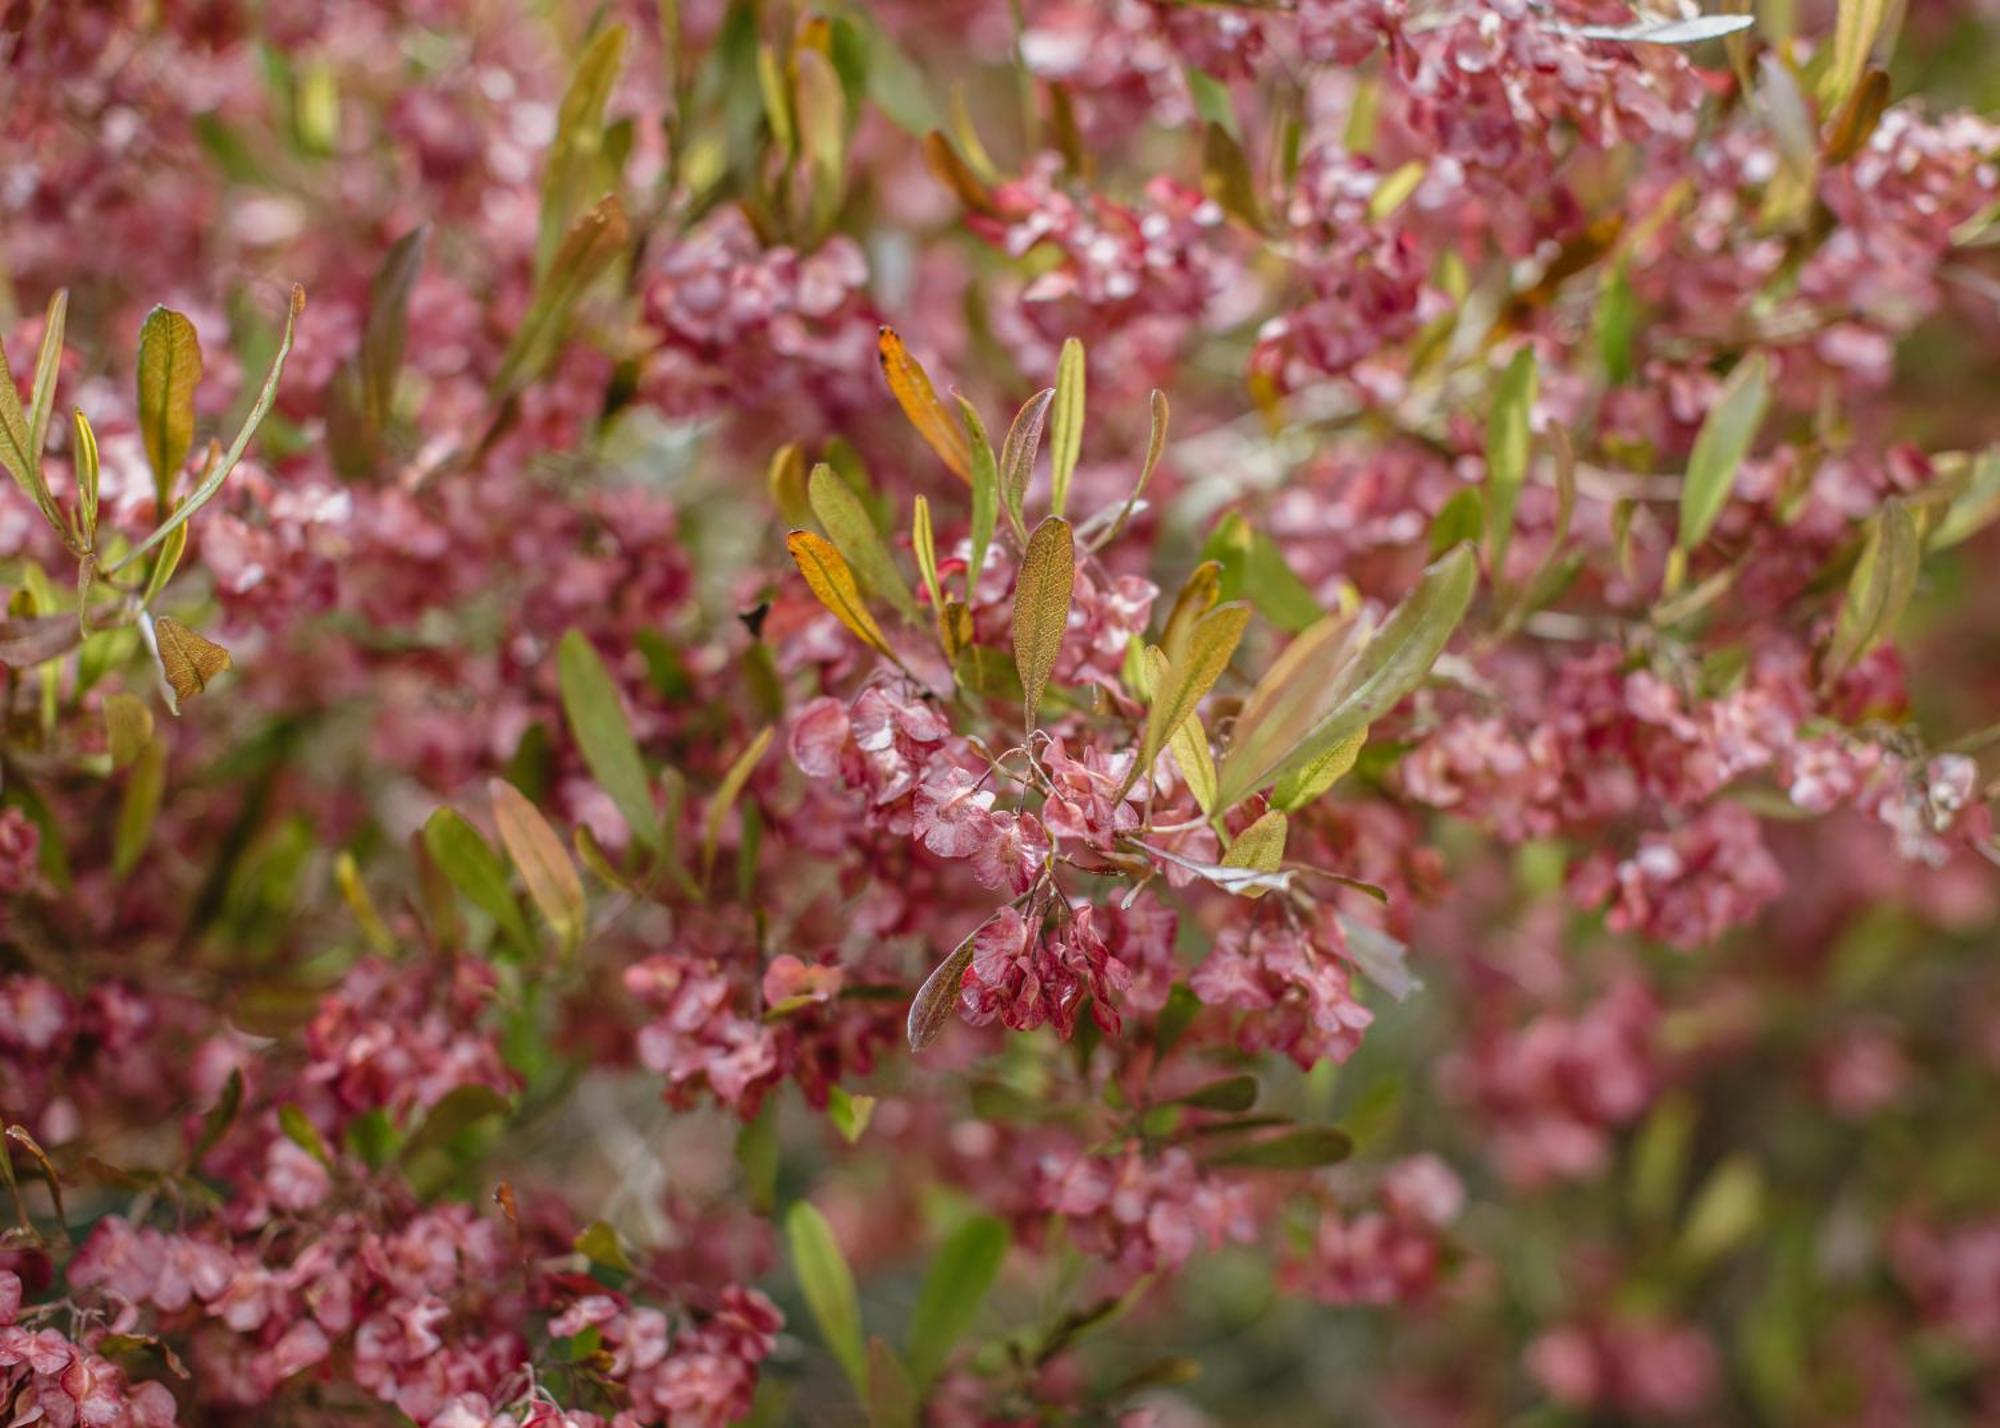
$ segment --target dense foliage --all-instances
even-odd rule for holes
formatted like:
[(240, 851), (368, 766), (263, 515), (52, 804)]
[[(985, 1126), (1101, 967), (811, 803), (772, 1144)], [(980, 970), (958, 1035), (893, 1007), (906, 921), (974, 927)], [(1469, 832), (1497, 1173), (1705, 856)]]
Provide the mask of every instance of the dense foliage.
[(1620, 0), (12, 0), (0, 20), (0, 535), (0, 1124), (0, 1419), (12, 1425), (661, 1425), (1967, 1423), (2000, 1420), (2000, 885), (1990, 807), (2000, 704), (2000, 610), (1979, 572), (2000, 550), (2000, 124), (2000, 14), (1988, 0), (1778, 0), (1637, 10)]

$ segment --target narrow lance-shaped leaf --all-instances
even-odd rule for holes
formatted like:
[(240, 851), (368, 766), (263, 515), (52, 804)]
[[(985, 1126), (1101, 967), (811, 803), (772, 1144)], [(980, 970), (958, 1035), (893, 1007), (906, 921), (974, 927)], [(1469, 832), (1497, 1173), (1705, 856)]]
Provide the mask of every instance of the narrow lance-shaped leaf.
[(963, 480), (970, 481), (970, 454), (965, 436), (943, 406), (923, 368), (910, 353), (894, 329), (886, 326), (880, 329), (878, 347), (879, 361), (889, 386), (909, 421), (943, 462)]
[(1824, 112), (1832, 112), (1843, 103), (1860, 79), (1879, 36), (1890, 7), (1890, 0), (1839, 0), (1832, 46), (1832, 61), (1822, 76), (1819, 95)]
[(560, 241), (568, 228), (582, 195), (601, 190), (598, 166), (604, 138), (604, 112), (622, 65), (627, 34), (624, 25), (611, 25), (598, 34), (583, 54), (559, 105), (555, 137), (549, 148), (542, 188), (542, 206), (537, 248), (538, 269), (545, 272), (552, 269)]
[(1068, 489), (1079, 458), (1085, 418), (1086, 361), (1084, 347), (1078, 339), (1072, 337), (1065, 340), (1060, 353), (1054, 399), (1050, 422), (1051, 510), (1057, 516), (1065, 515)]
[(1514, 356), (1496, 388), (1486, 432), (1487, 488), (1486, 521), (1490, 566), (1495, 582), (1503, 578), (1519, 495), (1527, 475), (1532, 443), (1530, 419), (1537, 389), (1537, 375), (1532, 346), (1524, 345)]
[(1677, 547), (1690, 552), (1704, 540), (1727, 502), (1738, 470), (1762, 422), (1769, 400), (1767, 361), (1762, 351), (1745, 358), (1731, 373), (1703, 423), (1691, 453), (1682, 493)]
[(1027, 534), (1025, 519), (1025, 501), (1040, 447), (1047, 415), (1056, 392), (1051, 388), (1039, 392), (1020, 408), (1003, 442), (999, 463), (1001, 500), (1017, 533), (1025, 541)]
[(1164, 452), (1170, 411), (1168, 400), (1160, 390), (1154, 388), (1150, 397), (1151, 422), (1148, 443), (1139, 474), (1132, 491), (1116, 517), (1095, 544), (1095, 548), (1102, 549), (1113, 541), (1122, 533), (1138, 506)]
[(913, 999), (906, 1019), (906, 1034), (912, 1052), (920, 1052), (934, 1042), (949, 1020), (959, 1000), (965, 974), (974, 954), (976, 937), (986, 924), (982, 924), (932, 970)]
[(1178, 656), (1171, 659), (1163, 676), (1155, 678), (1136, 761), (1125, 778), (1125, 788), (1148, 776), (1161, 750), (1188, 719), (1227, 668), (1248, 623), (1251, 608), (1245, 603), (1232, 603), (1213, 608), (1194, 623)]
[[(1204, 815), (1211, 815), (1216, 811), (1217, 775), (1206, 731), (1198, 714), (1191, 714), (1170, 737), (1169, 742), (1184, 779)], [(1148, 651), (1149, 664), (1157, 655), (1159, 666), (1155, 673), (1156, 680), (1164, 674), (1166, 667), (1164, 656), (1155, 651)]]
[(997, 526), (1000, 497), (999, 469), (985, 426), (976, 409), (964, 396), (955, 394), (960, 409), (968, 440), (971, 476), (971, 503), (968, 564), (965, 574), (966, 600), (970, 604)]
[(1064, 641), (1074, 587), (1075, 559), (1072, 527), (1057, 515), (1045, 518), (1030, 537), (1017, 581), (1013, 610), (1014, 654), (1024, 693), (1025, 723), (1029, 731), (1037, 727), (1040, 703)]
[(488, 783), (497, 830), (530, 895), (567, 954), (580, 944), (587, 921), (587, 906), (581, 881), (565, 847), (536, 808), (514, 785), (496, 777)]
[(513, 892), (506, 864), (476, 828), (450, 807), (441, 807), (432, 814), (421, 831), (426, 852), (452, 885), (476, 907), (488, 915), (505, 936), (523, 953), (534, 950), (534, 936)]
[(1309, 1127), (1269, 1139), (1240, 1146), (1208, 1157), (1208, 1165), (1283, 1170), (1311, 1169), (1339, 1162), (1352, 1152), (1352, 1143), (1345, 1134), (1331, 1127)]
[(939, 1247), (928, 1270), (913, 1313), (907, 1349), (911, 1374), (920, 1388), (929, 1384), (946, 1362), (953, 1347), (970, 1328), (1003, 1263), (1010, 1244), (1010, 1233), (1004, 1221), (984, 1215), (969, 1218)]
[(580, 299), (626, 248), (631, 236), (629, 219), (617, 194), (609, 194), (573, 222), (538, 282), (534, 296), (493, 381), (494, 395), (504, 398), (515, 395), (546, 366), (554, 354), (571, 315)]
[(240, 431), (223, 458), (211, 468), (194, 492), (159, 526), (106, 573), (114, 576), (168, 539), (212, 499), (241, 460), (257, 430), (273, 406), (287, 358), (293, 347), (296, 322), (305, 305), (304, 288), (293, 286), (279, 345), (264, 383)]
[(94, 430), (81, 409), (73, 409), (75, 443), (75, 471), (79, 516), (86, 548), (94, 548), (98, 526), (100, 498), (100, 456)]
[(407, 343), (409, 302), (424, 261), (427, 229), (421, 225), (407, 233), (393, 245), (373, 281), (360, 352), (360, 366), (365, 404), (371, 422), (378, 431), (390, 415), (396, 380), (401, 369)]
[(558, 679), (565, 717), (592, 776), (614, 802), (636, 839), (646, 848), (656, 850), (661, 846), (661, 832), (645, 767), (625, 713), (618, 688), (594, 647), (581, 631), (573, 629), (564, 634), (557, 651)]
[(1316, 762), (1287, 775), (1275, 784), (1271, 797), (1272, 807), (1289, 812), (1304, 807), (1321, 796), (1352, 769), (1366, 741), (1368, 730), (1365, 726), (1333, 746)]
[(138, 418), (143, 445), (154, 476), (157, 510), (166, 513), (174, 483), (185, 464), (193, 439), (195, 389), (203, 370), (203, 359), (195, 327), (184, 314), (162, 307), (155, 307), (142, 325), (137, 364)]
[[(42, 470), (40, 441), (37, 436), (38, 425), (23, 408), (4, 354), (4, 343), (0, 343), (0, 465), (5, 465), (22, 491), (29, 496), (50, 526), (68, 542), (70, 538)], [(66, 312), (66, 295), (59, 293), (51, 302), (51, 317), (59, 316), (59, 309)], [(36, 390), (43, 385), (38, 363)], [(53, 377), (52, 371), (49, 377), (51, 401)]]
[(1870, 524), (1868, 536), (1852, 573), (1824, 665), (1827, 678), (1838, 678), (1892, 633), (1913, 592), (1922, 553), (1922, 541), (1908, 503), (1894, 498), (1883, 505)]
[(118, 813), (113, 842), (113, 875), (121, 880), (135, 868), (147, 848), (164, 792), (166, 776), (166, 747), (159, 738), (148, 741), (132, 766)]
[(793, 1268), (802, 1293), (826, 1343), (861, 1398), (867, 1401), (867, 1369), (858, 1296), (853, 1275), (824, 1216), (809, 1202), (799, 1200), (787, 1213), (785, 1227)]
[(920, 577), (934, 612), (943, 613), (943, 595), (938, 569), (934, 530), (927, 496), (920, 494), (915, 497), (912, 526), (912, 550), (918, 564)]
[(28, 410), (30, 450), (38, 456), (44, 449), (47, 430), (52, 416), (63, 348), (68, 300), (68, 289), (57, 289), (48, 303)]
[[(1461, 545), (1428, 568), (1417, 588), (1357, 652), (1309, 632), (1301, 638), (1315, 654), (1337, 652), (1343, 657), (1336, 664), (1319, 657), (1280, 662), (1287, 684), (1296, 679), (1299, 688), (1260, 688), (1267, 698), (1260, 703), (1255, 692), (1240, 719), (1238, 737), (1220, 771), (1219, 805), (1225, 810), (1259, 787), (1314, 764), (1331, 749), (1385, 715), (1423, 680), (1471, 603), (1479, 572), (1471, 548)], [(1287, 717), (1265, 721), (1252, 717), (1256, 709), (1275, 710), (1282, 705)]]
[(830, 542), (812, 532), (795, 529), (787, 536), (787, 545), (804, 579), (821, 604), (838, 618), (858, 639), (892, 660), (896, 658), (879, 626), (867, 609), (852, 573), (838, 551)]
[(776, 730), (766, 726), (728, 769), (709, 805), (704, 822), (704, 833), (701, 854), (701, 879), (705, 886), (711, 872), (724, 820), (741, 795), (751, 775), (769, 747)]
[(824, 461), (813, 467), (808, 482), (808, 496), (814, 515), (863, 587), (870, 593), (891, 603), (907, 620), (916, 621), (920, 612), (864, 504), (851, 487)]

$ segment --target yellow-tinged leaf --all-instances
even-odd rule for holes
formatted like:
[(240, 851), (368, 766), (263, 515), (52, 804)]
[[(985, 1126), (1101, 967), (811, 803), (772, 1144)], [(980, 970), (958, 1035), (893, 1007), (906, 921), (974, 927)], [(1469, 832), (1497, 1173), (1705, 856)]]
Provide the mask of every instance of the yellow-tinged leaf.
[(104, 706), (107, 744), (114, 768), (125, 768), (136, 760), (152, 737), (154, 722), (150, 709), (144, 701), (131, 693), (117, 692), (107, 696)]
[(803, 448), (797, 443), (785, 443), (773, 454), (767, 474), (767, 484), (773, 502), (788, 527), (806, 526), (813, 518), (807, 487), (807, 468)]
[(1830, 112), (1842, 105), (1860, 79), (1879, 37), (1890, 6), (1890, 0), (1839, 0), (1832, 49), (1832, 61), (1821, 77), (1819, 94), (1824, 112)]
[(716, 856), (722, 825), (728, 813), (740, 796), (756, 766), (768, 749), (774, 735), (774, 728), (766, 726), (729, 768), (711, 801), (704, 820), (703, 842), (701, 852), (701, 881), (706, 886)]
[(837, 549), (825, 539), (810, 531), (794, 530), (787, 536), (787, 545), (803, 577), (819, 601), (863, 642), (892, 660), (896, 658), (880, 628), (865, 606), (853, 575)]
[(947, 601), (939, 616), (939, 633), (948, 658), (956, 664), (959, 654), (974, 643), (974, 626), (970, 611), (964, 603), (954, 599)]
[(1216, 606), (1220, 598), (1222, 567), (1218, 560), (1205, 560), (1194, 568), (1178, 593), (1163, 630), (1160, 646), (1170, 663), (1179, 655), (1196, 623)]
[(1206, 731), (1198, 714), (1191, 714), (1170, 737), (1169, 744), (1184, 779), (1205, 816), (1216, 812), (1217, 774)]
[(1892, 634), (1913, 594), (1924, 545), (1909, 504), (1900, 498), (1886, 501), (1870, 521), (1867, 539), (1854, 567), (1822, 670), (1829, 681), (1840, 676)]
[(113, 836), (113, 869), (115, 877), (121, 880), (135, 868), (149, 843), (164, 791), (166, 778), (166, 749), (163, 741), (154, 737), (146, 742), (133, 763), (121, 801)]
[(1162, 392), (1155, 388), (1150, 395), (1151, 418), (1148, 444), (1139, 475), (1131, 492), (1116, 518), (1102, 536), (1095, 542), (1094, 549), (1103, 549), (1121, 534), (1134, 513), (1164, 452), (1170, 411), (1168, 400)]
[(928, 499), (920, 493), (915, 499), (912, 534), (912, 548), (918, 564), (921, 579), (934, 611), (941, 614), (943, 607), (943, 595), (938, 572), (934, 532)]
[(137, 367), (138, 420), (144, 449), (153, 472), (157, 505), (164, 513), (174, 484), (185, 463), (192, 443), (194, 423), (194, 391), (204, 368), (195, 326), (184, 314), (163, 307), (154, 307), (141, 328)]
[(889, 602), (907, 619), (914, 621), (919, 617), (916, 603), (863, 502), (850, 486), (826, 462), (815, 464), (808, 481), (808, 497), (816, 519), (864, 588), (872, 594)]
[(214, 678), (231, 667), (231, 657), (226, 649), (169, 617), (162, 616), (153, 621), (154, 644), (160, 667), (173, 696), (169, 707), (178, 714), (180, 700), (202, 692)]
[(587, 925), (587, 906), (581, 879), (564, 846), (538, 809), (517, 788), (503, 779), (493, 778), (488, 783), (496, 829), (530, 896), (568, 955), (579, 945)]
[(1391, 215), (1416, 191), (1427, 173), (1425, 161), (1412, 159), (1383, 177), (1368, 202), (1368, 214), (1371, 221), (1379, 222)]
[[(1221, 857), (1221, 866), (1274, 874), (1282, 864), (1288, 832), (1288, 819), (1284, 812), (1273, 807), (1241, 831), (1229, 844)], [(1263, 886), (1249, 886), (1244, 889), (1242, 895), (1252, 899), (1261, 897), (1268, 889)]]
[(1085, 350), (1078, 338), (1070, 337), (1063, 344), (1059, 358), (1054, 402), (1050, 417), (1051, 509), (1056, 516), (1065, 515), (1068, 489), (1079, 458), (1085, 418), (1086, 376)]
[(93, 428), (81, 409), (73, 409), (73, 418), (75, 433), (75, 473), (79, 515), (86, 548), (94, 548), (98, 525), (100, 500), (99, 495), (100, 469), (99, 451)]
[(1075, 560), (1073, 533), (1067, 521), (1053, 515), (1044, 519), (1030, 537), (1017, 581), (1013, 609), (1015, 663), (1023, 686), (1026, 727), (1032, 731), (1037, 725), (1040, 704), (1065, 636), (1074, 586)]
[(1149, 775), (1155, 759), (1226, 670), (1248, 622), (1251, 608), (1245, 603), (1233, 602), (1209, 611), (1193, 624), (1178, 655), (1167, 656), (1164, 671), (1148, 660), (1151, 697), (1136, 762), (1126, 775), (1125, 787)]
[(939, 131), (932, 131), (922, 140), (922, 153), (927, 166), (938, 180), (953, 193), (965, 208), (982, 214), (993, 212), (994, 206), (990, 192), (965, 159), (961, 157), (948, 137)]
[(1281, 779), (1274, 788), (1271, 799), (1272, 806), (1287, 811), (1294, 811), (1311, 803), (1327, 791), (1353, 768), (1366, 741), (1369, 730), (1364, 726), (1328, 750), (1319, 761)]
[(966, 437), (940, 401), (924, 369), (909, 352), (895, 330), (885, 325), (880, 331), (878, 348), (880, 363), (889, 386), (909, 421), (946, 466), (963, 480), (970, 482), (970, 457)]
[(395, 940), (362, 878), (356, 860), (350, 851), (343, 849), (336, 856), (334, 863), (335, 878), (343, 896), (370, 946), (379, 953), (386, 953), (394, 949)]
[(1018, 534), (1025, 540), (1027, 533), (1024, 514), (1026, 497), (1041, 444), (1046, 418), (1055, 394), (1051, 387), (1038, 393), (1019, 409), (1003, 441), (999, 460), (1000, 500)]

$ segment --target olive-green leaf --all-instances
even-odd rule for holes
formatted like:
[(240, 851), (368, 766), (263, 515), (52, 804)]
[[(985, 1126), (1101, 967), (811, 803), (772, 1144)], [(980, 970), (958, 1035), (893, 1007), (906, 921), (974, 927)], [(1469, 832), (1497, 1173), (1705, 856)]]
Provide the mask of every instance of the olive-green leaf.
[(513, 892), (505, 863), (478, 830), (453, 809), (441, 807), (433, 813), (423, 828), (424, 849), (454, 887), (474, 905), (486, 913), (521, 952), (532, 952), (536, 942)]
[(304, 288), (293, 286), (279, 344), (258, 396), (231, 446), (221, 460), (212, 465), (195, 491), (179, 504), (161, 524), (106, 573), (113, 577), (168, 539), (212, 499), (241, 460), (255, 434), (274, 404), (283, 370), (293, 346), (296, 323), (305, 306)]
[(816, 519), (866, 591), (891, 603), (904, 618), (915, 622), (919, 617), (918, 607), (860, 496), (824, 461), (814, 466), (808, 479), (808, 498)]
[(771, 744), (775, 730), (767, 725), (752, 741), (727, 770), (710, 803), (704, 819), (703, 839), (700, 856), (701, 878), (705, 886), (712, 871), (722, 827), (728, 813), (740, 797), (752, 774)]
[(557, 657), (559, 686), (566, 720), (593, 777), (611, 798), (636, 838), (645, 848), (657, 850), (661, 845), (661, 831), (645, 767), (624, 710), (618, 688), (594, 647), (581, 631), (572, 629), (559, 642)]
[(537, 808), (512, 784), (496, 777), (488, 782), (496, 828), (532, 899), (555, 933), (566, 954), (576, 950), (587, 924), (587, 906), (581, 880), (566, 849)]
[(794, 1273), (824, 1340), (864, 1403), (867, 1399), (867, 1366), (858, 1296), (853, 1275), (824, 1216), (808, 1201), (795, 1202), (786, 1215), (785, 1228)]
[(1892, 634), (1913, 593), (1922, 553), (1922, 541), (1908, 503), (1900, 499), (1890, 499), (1870, 521), (1866, 541), (1853, 569), (1823, 669), (1828, 678), (1837, 678)]
[(121, 801), (114, 833), (113, 852), (113, 875), (121, 880), (135, 868), (148, 847), (164, 793), (167, 769), (165, 744), (155, 737), (146, 743), (133, 763)]
[(1490, 565), (1496, 582), (1503, 575), (1518, 499), (1526, 478), (1530, 458), (1532, 437), (1530, 420), (1537, 389), (1537, 374), (1532, 346), (1524, 344), (1515, 355), (1496, 387), (1486, 431), (1487, 494), (1485, 523)]
[(1020, 408), (1003, 442), (999, 462), (1001, 500), (1017, 533), (1026, 539), (1025, 500), (1038, 454), (1049, 409), (1056, 392), (1051, 388), (1039, 392)]
[[(1234, 837), (1222, 854), (1220, 866), (1264, 873), (1276, 873), (1282, 862), (1288, 834), (1288, 818), (1282, 810), (1272, 807)], [(1243, 895), (1253, 899), (1263, 896), (1268, 889), (1260, 886), (1246, 888)]]
[(952, 1349), (971, 1326), (1004, 1261), (1011, 1239), (1007, 1224), (996, 1217), (980, 1215), (965, 1220), (937, 1250), (926, 1275), (913, 1312), (907, 1347), (910, 1371), (919, 1388), (928, 1385), (947, 1360)]
[(1168, 399), (1156, 388), (1150, 395), (1150, 424), (1148, 444), (1135, 485), (1118, 514), (1102, 536), (1095, 543), (1094, 549), (1103, 549), (1121, 534), (1137, 508), (1164, 452), (1170, 414)]
[[(1217, 774), (1207, 734), (1198, 714), (1191, 714), (1169, 738), (1169, 748), (1173, 751), (1183, 778), (1205, 816), (1216, 812)], [(1165, 667), (1164, 655), (1159, 657), (1162, 674)]]
[(203, 359), (195, 327), (185, 315), (163, 307), (154, 307), (142, 325), (137, 364), (138, 417), (143, 446), (154, 475), (156, 498), (164, 509), (175, 480), (185, 464), (193, 439), (195, 390), (203, 369)]
[(1068, 489), (1080, 455), (1085, 415), (1086, 364), (1084, 347), (1076, 337), (1065, 339), (1060, 353), (1053, 405), (1050, 421), (1051, 511), (1058, 516), (1065, 515)]
[(1385, 715), (1424, 679), (1468, 608), (1477, 585), (1478, 567), (1471, 546), (1462, 544), (1427, 568), (1420, 583), (1371, 638), (1363, 630), (1317, 627), (1298, 637), (1253, 693), (1238, 721), (1237, 736), (1220, 770), (1219, 808), (1227, 809), (1258, 788), (1317, 764), (1326, 754)]
[(1015, 660), (1024, 691), (1025, 721), (1028, 730), (1036, 728), (1041, 700), (1063, 644), (1074, 588), (1075, 558), (1072, 528), (1062, 517), (1052, 515), (1044, 519), (1030, 537), (1018, 577), (1013, 608)]
[(1733, 490), (1736, 474), (1763, 420), (1769, 401), (1768, 364), (1762, 351), (1750, 354), (1732, 371), (1698, 433), (1690, 458), (1682, 491), (1677, 546), (1686, 552), (1705, 540)]
[(39, 349), (28, 411), (30, 449), (38, 458), (44, 448), (47, 430), (52, 416), (62, 357), (68, 302), (68, 289), (57, 289), (51, 297), (46, 311), (44, 329)]
[(1286, 811), (1295, 811), (1313, 802), (1352, 769), (1366, 741), (1368, 730), (1365, 726), (1327, 750), (1316, 763), (1301, 768), (1277, 781), (1271, 797), (1272, 807)]
[(1215, 607), (1194, 621), (1177, 655), (1162, 674), (1151, 678), (1151, 695), (1136, 762), (1126, 776), (1126, 787), (1149, 774), (1157, 757), (1226, 670), (1246, 628), (1251, 611), (1248, 604), (1239, 602)]
[(73, 420), (75, 439), (75, 473), (79, 518), (87, 548), (94, 548), (98, 526), (100, 501), (100, 456), (94, 430), (81, 409), (73, 409)]
[(441, 1149), (480, 1120), (510, 1114), (513, 1108), (511, 1099), (485, 1084), (471, 1083), (454, 1087), (433, 1105), (402, 1148), (400, 1158), (407, 1163), (428, 1150)]
[(604, 179), (600, 166), (605, 134), (604, 111), (622, 67), (627, 34), (623, 24), (613, 24), (597, 34), (580, 59), (559, 106), (555, 137), (549, 148), (542, 188), (542, 205), (537, 250), (538, 270), (547, 273), (585, 193), (601, 192)]
[(998, 464), (985, 427), (975, 407), (964, 397), (955, 393), (968, 439), (970, 456), (971, 498), (968, 565), (965, 574), (967, 602), (971, 601), (996, 529), (1000, 496)]
[(423, 265), (427, 231), (421, 224), (407, 233), (393, 245), (371, 284), (370, 303), (365, 320), (359, 360), (365, 406), (372, 427), (379, 432), (390, 416), (396, 381), (401, 369), (407, 342), (410, 298)]
[(1254, 1075), (1242, 1074), (1212, 1082), (1178, 1098), (1176, 1103), (1198, 1109), (1222, 1112), (1238, 1113), (1250, 1110), (1255, 1105), (1259, 1092), (1259, 1084)]
[(1352, 1152), (1352, 1142), (1344, 1133), (1330, 1127), (1309, 1127), (1267, 1139), (1235, 1147), (1208, 1157), (1207, 1164), (1220, 1166), (1285, 1170), (1310, 1169), (1340, 1162)]

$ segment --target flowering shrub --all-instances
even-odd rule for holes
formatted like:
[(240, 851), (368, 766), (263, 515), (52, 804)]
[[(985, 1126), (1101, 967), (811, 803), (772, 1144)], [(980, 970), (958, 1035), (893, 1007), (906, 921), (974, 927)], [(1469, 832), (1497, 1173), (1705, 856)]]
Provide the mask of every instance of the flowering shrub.
[(415, 1424), (427, 1428), (769, 1424), (1970, 1423), (2000, 1418), (2000, 853), (1992, 823), (2000, 424), (1982, 388), (2000, 354), (2000, 14), (1981, 0), (1628, 5), (1625, 0), (940, 0), (28, 4), (0, 7), (0, 466), (0, 667), (0, 1408), (12, 1425)]

